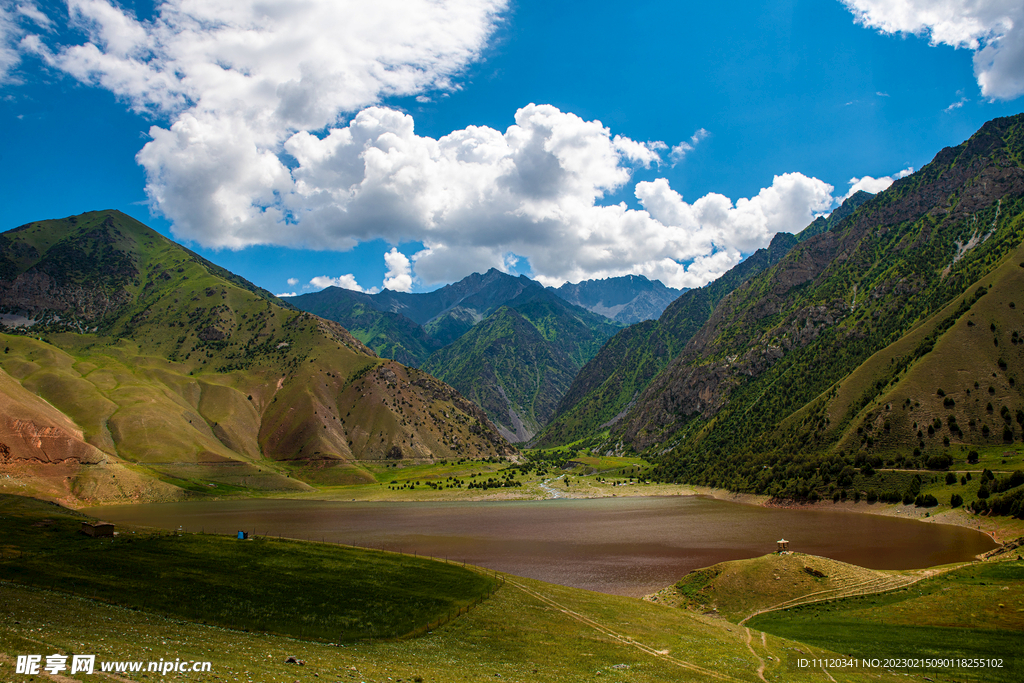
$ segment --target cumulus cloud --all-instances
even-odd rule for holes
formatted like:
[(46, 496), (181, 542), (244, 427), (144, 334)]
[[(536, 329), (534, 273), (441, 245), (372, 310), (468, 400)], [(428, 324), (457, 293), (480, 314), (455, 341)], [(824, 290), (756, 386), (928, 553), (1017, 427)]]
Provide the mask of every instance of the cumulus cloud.
[(292, 297), (297, 296), (297, 292), (291, 292), (287, 293), (281, 293), (274, 295), (279, 298), (286, 297)]
[(317, 276), (311, 279), (308, 285), (304, 285), (303, 289), (308, 289), (321, 290), (332, 286), (359, 292), (368, 293), (376, 293), (378, 289), (372, 288), (368, 290), (361, 287), (353, 274), (345, 274), (337, 277), (323, 276)]
[[(633, 191), (642, 209), (607, 203), (607, 197), (626, 188), (635, 169), (659, 164), (668, 145), (616, 135), (602, 124), (541, 103), (523, 106), (505, 131), (474, 125), (438, 138), (417, 135), (412, 116), (377, 104), (389, 95), (444, 97), (467, 64), (477, 58), (497, 25), (507, 0), (381, 0), (371, 3), (335, 0), (167, 0), (152, 21), (140, 21), (107, 0), (68, 0), (69, 16), (90, 38), (82, 45), (55, 45), (38, 36), (34, 50), (53, 67), (119, 95), (131, 108), (165, 118), (170, 124), (151, 127), (151, 139), (138, 154), (153, 208), (170, 219), (176, 236), (210, 247), (242, 248), (259, 244), (346, 250), (363, 241), (382, 239), (391, 244), (423, 243), (411, 259), (394, 249), (386, 255), (385, 287), (407, 292), (415, 280), (431, 286), (493, 267), (509, 270), (512, 254), (528, 259), (534, 276), (547, 284), (638, 272), (676, 287), (703, 285), (781, 231), (797, 231), (832, 205), (831, 185), (796, 173), (781, 174), (755, 196), (734, 201), (714, 193), (688, 203), (663, 180), (638, 183)], [(304, 289), (338, 286), (365, 292), (351, 275), (314, 277)], [(702, 128), (667, 153), (676, 163), (709, 133)]]
[(853, 13), (859, 23), (886, 33), (906, 33), (928, 36), (933, 44), (943, 44), (972, 50), (975, 76), (984, 96), (993, 99), (1010, 100), (1024, 94), (1024, 4), (1018, 0), (841, 0)]
[(413, 280), (411, 270), (411, 263), (408, 257), (397, 250), (397, 248), (393, 248), (383, 256), (387, 267), (387, 269), (384, 280), (384, 288), (398, 292), (411, 292)]
[(844, 200), (859, 191), (865, 191), (872, 194), (876, 194), (888, 188), (894, 181), (912, 174), (914, 171), (913, 167), (909, 167), (889, 176), (877, 178), (869, 176), (851, 178), (849, 182), (851, 187), (842, 200)]
[(296, 286), (299, 282), (300, 281), (296, 278), (288, 278), (287, 280), (287, 284), (291, 286)]

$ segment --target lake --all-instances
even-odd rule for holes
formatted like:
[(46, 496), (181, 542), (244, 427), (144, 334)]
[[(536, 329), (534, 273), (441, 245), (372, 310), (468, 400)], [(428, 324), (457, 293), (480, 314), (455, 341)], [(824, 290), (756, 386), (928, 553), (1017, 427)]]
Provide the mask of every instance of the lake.
[(697, 496), (654, 497), (475, 502), (348, 502), (301, 500), (234, 500), (95, 507), (86, 512), (112, 522), (211, 533), (235, 534), (241, 529), (255, 534), (334, 542), (445, 558), (555, 583), (618, 595), (641, 596), (663, 588), (694, 569), (724, 561), (759, 556), (775, 551), (777, 539), (785, 538), (793, 551), (818, 555), (874, 569), (913, 569), (966, 560), (997, 546), (988, 536), (970, 529), (897, 518), (837, 511), (762, 508)]

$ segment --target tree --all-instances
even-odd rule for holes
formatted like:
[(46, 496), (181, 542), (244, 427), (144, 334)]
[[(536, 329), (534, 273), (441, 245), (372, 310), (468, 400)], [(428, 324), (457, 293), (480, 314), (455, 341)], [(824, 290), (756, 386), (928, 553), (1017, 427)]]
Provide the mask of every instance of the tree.
[(973, 464), (977, 464), (979, 460), (979, 453), (975, 450), (971, 450), (968, 454), (967, 459), (968, 463)]

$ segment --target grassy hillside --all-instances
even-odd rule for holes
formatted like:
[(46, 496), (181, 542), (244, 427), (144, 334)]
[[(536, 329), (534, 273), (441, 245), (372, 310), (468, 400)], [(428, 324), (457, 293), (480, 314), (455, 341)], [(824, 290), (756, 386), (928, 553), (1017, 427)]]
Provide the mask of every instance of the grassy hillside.
[(492, 269), (483, 274), (475, 273), (458, 282), (428, 293), (408, 293), (385, 290), (374, 295), (333, 287), (287, 299), (289, 303), (300, 309), (339, 323), (378, 354), (415, 367), (420, 367), (432, 352), (457, 340), (476, 324), (528, 289), (541, 290), (541, 285), (524, 276), (516, 277)]
[[(660, 477), (801, 498), (831, 482), (845, 465), (861, 467), (866, 460), (923, 468), (931, 454), (963, 444), (991, 444), (1003, 437), (1001, 404), (1013, 415), (1024, 402), (1016, 383), (1015, 309), (1010, 306), (1019, 246), (1024, 238), (1024, 117), (993, 120), (961, 146), (944, 150), (923, 170), (897, 182), (827, 231), (800, 243), (781, 261), (726, 296), (676, 360), (650, 385), (620, 429), (621, 438), (638, 449), (655, 448), (662, 452)], [(989, 336), (962, 337), (958, 327), (946, 341), (936, 342), (968, 310), (975, 311), (975, 328)], [(995, 297), (977, 290), (1005, 279), (1007, 289)], [(901, 392), (887, 394), (898, 374), (908, 382)], [(940, 383), (949, 383), (956, 396), (939, 395)], [(996, 399), (995, 418), (986, 417), (989, 397)], [(955, 417), (958, 428), (950, 431), (949, 416)], [(883, 394), (896, 400), (875, 401)]]
[(475, 326), (453, 343), (436, 352), (424, 363), (423, 368), (458, 389), (481, 406), (506, 437), (515, 441), (527, 441), (550, 420), (558, 403), (581, 366), (588, 361), (619, 326), (603, 317), (567, 303), (555, 295), (537, 286), (529, 288)]
[[(187, 680), (258, 680), (462, 681), (503, 680), (538, 682), (608, 680), (637, 683), (670, 681), (759, 681), (759, 671), (769, 678), (799, 681), (824, 680), (822, 673), (788, 669), (784, 658), (794, 648), (821, 656), (821, 650), (771, 636), (759, 637), (728, 622), (629, 598), (615, 597), (509, 576), (493, 596), (416, 638), (402, 639), (381, 638), (380, 624), (393, 623), (399, 632), (405, 621), (488, 594), (494, 582), (489, 576), (453, 565), (396, 555), (296, 542), (276, 544), (273, 558), (262, 556), (267, 541), (243, 541), (186, 534), (145, 538), (126, 529), (114, 542), (87, 538), (74, 531), (81, 518), (55, 506), (22, 499), (0, 499), (2, 514), (16, 535), (0, 553), (0, 570), (19, 579), (0, 583), (0, 670), (12, 665), (16, 654), (95, 653), (97, 661), (166, 660), (212, 661), (212, 672), (187, 675)], [(167, 577), (167, 590), (136, 590), (136, 572), (164, 571), (156, 558), (181, 571)], [(78, 574), (55, 560), (70, 547), (73, 558), (96, 557), (99, 572)], [(124, 589), (111, 595), (111, 602), (81, 597), (100, 590), (112, 576), (123, 576)], [(74, 574), (74, 583), (63, 579), (53, 590), (38, 587), (48, 579), (25, 571), (29, 568)], [(210, 607), (199, 613), (205, 602), (193, 602), (196, 613), (182, 613), (191, 607), (166, 598), (181, 592), (205, 595)], [(898, 680), (895, 675), (849, 676), (836, 672), (837, 681)], [(292, 635), (286, 637), (261, 630), (267, 623), (287, 625)], [(290, 579), (277, 590), (271, 577), (288, 570)], [(342, 647), (318, 641), (321, 630), (329, 643), (346, 636)], [(183, 550), (185, 557), (160, 554), (165, 550)], [(374, 587), (365, 593), (366, 576), (374, 576)], [(304, 661), (304, 666), (285, 663), (289, 656)], [(242, 626), (233, 630), (201, 621)], [(186, 675), (171, 673), (167, 680), (186, 680)], [(278, 614), (302, 616), (291, 623)]]
[(861, 596), (792, 608), (755, 617), (747, 624), (778, 636), (791, 638), (856, 657), (947, 658), (966, 657), (1001, 661), (1002, 667), (916, 667), (916, 673), (938, 680), (1017, 681), (1020, 677), (1019, 653), (1024, 645), (1024, 564), (1013, 560), (971, 565), (917, 583), (910, 587), (882, 594)]
[[(391, 638), (407, 635), (487, 597), (499, 585), (495, 578), (456, 565), (356, 548), (262, 538), (240, 541), (228, 536), (123, 530), (113, 539), (95, 539), (78, 532), (83, 518), (52, 505), (14, 496), (0, 496), (0, 510), (5, 522), (4, 546), (0, 552), (0, 578), (17, 584), (57, 590), (98, 601), (231, 628), (257, 630), (334, 643), (367, 638)], [(295, 591), (296, 576), (317, 590)]]
[(657, 595), (658, 600), (700, 611), (713, 610), (733, 622), (742, 622), (763, 611), (778, 609), (803, 602), (892, 589), (907, 585), (923, 576), (923, 572), (900, 572), (871, 570), (822, 557), (797, 553), (773, 553), (762, 557), (720, 563), (691, 572), (673, 586)]
[(559, 404), (554, 418), (537, 440), (536, 446), (545, 448), (566, 444), (590, 436), (620, 419), (633, 402), (650, 383), (682, 350), (690, 339), (710, 317), (716, 305), (737, 286), (781, 260), (796, 243), (796, 238), (786, 233), (779, 233), (768, 248), (759, 250), (716, 280), (701, 288), (686, 291), (669, 305), (657, 321), (644, 321), (616, 333), (578, 373)]
[[(3, 234), (10, 277), (0, 283), (0, 303), (7, 314), (34, 324), (9, 328), (1, 337), (0, 376), (39, 397), (73, 424), (63, 430), (95, 450), (56, 457), (48, 457), (49, 441), (32, 437), (52, 416), (22, 392), (7, 402), (39, 417), (19, 424), (3, 442), (8, 453), (3, 456), (16, 480), (3, 482), (69, 500), (149, 499), (180, 495), (183, 491), (221, 493), (242, 489), (304, 489), (303, 480), (327, 483), (373, 481), (360, 462), (457, 457), (493, 457), (513, 454), (480, 410), (449, 387), (420, 372), (380, 358), (335, 323), (284, 306), (252, 286), (241, 286), (186, 250), (119, 212), (97, 212), (63, 220), (38, 222)], [(101, 259), (104, 268), (56, 267), (90, 257)]]
[(316, 293), (292, 298), (289, 302), (299, 308), (339, 323), (355, 337), (382, 357), (393, 359), (408, 366), (418, 366), (441, 345), (426, 332), (423, 327), (402, 315), (377, 309), (368, 295), (332, 287)]

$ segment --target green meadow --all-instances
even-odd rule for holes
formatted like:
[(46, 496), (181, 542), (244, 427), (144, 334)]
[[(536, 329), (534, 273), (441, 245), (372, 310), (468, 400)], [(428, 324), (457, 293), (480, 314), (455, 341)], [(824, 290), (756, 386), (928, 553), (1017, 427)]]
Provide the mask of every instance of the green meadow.
[(83, 518), (46, 503), (2, 495), (0, 505), (6, 532), (3, 539), (0, 579), (30, 586), (52, 589), (108, 603), (236, 629), (261, 631), (334, 643), (369, 638), (403, 637), (478, 603), (496, 589), (500, 582), (490, 575), (455, 565), (395, 554), (339, 546), (264, 538), (241, 540), (225, 536), (124, 530), (115, 538), (91, 538), (78, 531)]
[(978, 658), (1003, 661), (1003, 667), (949, 670), (929, 669), (927, 674), (937, 680), (976, 681), (1019, 681), (1024, 663), (1021, 659), (1024, 648), (1024, 561), (1012, 560), (971, 564), (890, 592), (858, 596), (801, 606), (754, 616), (745, 625), (776, 635), (856, 657), (945, 658)]
[[(15, 657), (24, 654), (95, 654), (98, 661), (181, 659), (213, 662), (210, 673), (169, 674), (164, 680), (235, 681), (520, 681), (612, 681), (621, 682), (794, 680), (828, 681), (823, 672), (792, 670), (787, 656), (796, 651), (822, 657), (826, 651), (737, 626), (725, 620), (631, 598), (605, 595), (423, 559), (323, 544), (269, 540), (239, 541), (232, 538), (125, 529), (114, 539), (93, 539), (78, 533), (83, 516), (49, 503), (7, 495), (0, 500), (0, 522), (5, 526), (0, 572), (0, 679), (9, 680)], [(871, 676), (833, 674), (836, 681), (902, 680), (885, 672)], [(144, 674), (124, 674), (120, 680), (147, 680)], [(285, 663), (290, 656), (304, 661), (304, 665)]]

